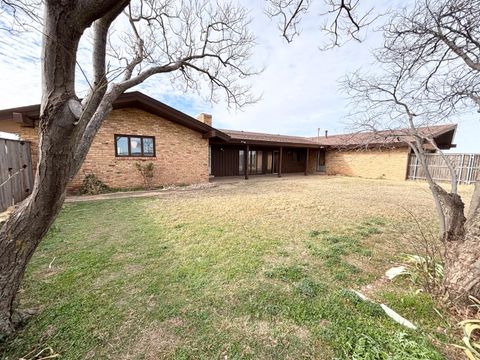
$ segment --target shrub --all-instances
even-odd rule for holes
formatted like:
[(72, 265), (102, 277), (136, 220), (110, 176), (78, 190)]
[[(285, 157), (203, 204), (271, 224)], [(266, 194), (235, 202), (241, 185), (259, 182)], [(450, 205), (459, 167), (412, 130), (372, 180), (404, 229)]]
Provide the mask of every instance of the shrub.
[(87, 174), (84, 179), (79, 189), (79, 193), (82, 195), (93, 195), (105, 193), (111, 191), (111, 189), (104, 183), (94, 174)]
[(139, 163), (135, 164), (136, 168), (140, 173), (143, 179), (145, 189), (152, 189), (152, 183), (154, 175), (154, 163), (150, 162), (145, 164)]

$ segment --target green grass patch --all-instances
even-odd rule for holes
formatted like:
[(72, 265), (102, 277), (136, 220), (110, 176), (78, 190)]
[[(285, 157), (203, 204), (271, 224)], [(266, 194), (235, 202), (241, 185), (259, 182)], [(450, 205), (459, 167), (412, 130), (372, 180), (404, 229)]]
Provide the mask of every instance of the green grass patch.
[(347, 284), (360, 283), (364, 282), (363, 277), (353, 276), (362, 272), (356, 266), (348, 262), (348, 256), (372, 257), (372, 251), (364, 243), (364, 241), (374, 235), (382, 234), (387, 223), (386, 221), (380, 218), (373, 218), (363, 221), (352, 228), (344, 230), (338, 233), (334, 233), (329, 231), (311, 231), (309, 234), (310, 239), (306, 241), (305, 245), (312, 256), (317, 257), (323, 260), (323, 264), (328, 270), (334, 280)]
[(291, 266), (281, 266), (265, 272), (265, 276), (271, 278), (279, 279), (285, 281), (297, 281), (306, 277), (305, 268), (299, 265), (293, 265)]
[[(38, 308), (39, 312), (12, 338), (0, 345), (0, 359), (16, 360), (35, 349), (50, 347), (64, 359), (120, 359), (129, 358), (164, 359), (441, 359), (439, 353), (428, 341), (433, 328), (447, 325), (433, 315), (431, 302), (401, 291), (404, 286), (400, 283), (379, 294), (383, 301), (422, 326), (421, 331), (410, 332), (386, 317), (378, 307), (361, 301), (346, 290), (377, 279), (389, 265), (389, 258), (396, 255), (388, 242), (388, 232), (402, 221), (392, 209), (391, 202), (410, 200), (416, 205), (425, 193), (417, 187), (408, 188), (382, 180), (383, 189), (373, 182), (340, 178), (303, 177), (292, 180), (285, 178), (273, 185), (266, 181), (221, 186), (207, 191), (170, 193), (160, 198), (124, 199), (66, 205), (29, 264), (19, 299), (21, 308)], [(445, 343), (452, 340), (435, 337)]]

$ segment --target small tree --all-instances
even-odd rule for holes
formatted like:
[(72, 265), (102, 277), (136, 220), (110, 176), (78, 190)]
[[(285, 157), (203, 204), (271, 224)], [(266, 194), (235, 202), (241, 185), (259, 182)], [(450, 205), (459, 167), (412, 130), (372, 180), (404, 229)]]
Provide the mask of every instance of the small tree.
[(154, 175), (154, 166), (153, 162), (149, 162), (144, 164), (140, 163), (135, 163), (135, 167), (139, 172), (142, 177), (145, 189), (152, 189), (152, 183)]
[[(445, 270), (443, 284), (444, 291), (454, 303), (464, 305), (468, 304), (469, 296), (480, 297), (480, 181), (477, 181), (467, 217), (464, 212), (464, 203), (457, 191), (457, 179), (455, 169), (440, 150), (429, 132), (420, 128), (432, 125), (473, 104), (479, 105), (480, 45), (480, 2), (451, 0), (435, 1), (419, 1), (412, 11), (403, 11), (394, 15), (385, 28), (385, 46), (374, 54), (382, 68), (378, 73), (366, 75), (358, 72), (348, 77), (343, 84), (351, 97), (355, 110), (352, 114), (355, 124), (359, 129), (373, 131), (389, 130), (389, 135), (407, 143), (418, 158), (425, 172), (427, 181), (436, 205), (437, 216), (440, 224), (440, 237), (444, 247)], [(450, 170), (451, 178), (450, 191), (446, 191), (436, 183), (428, 169), (425, 154), (426, 145), (435, 148), (444, 159)]]
[[(35, 21), (41, 22), (43, 39), (42, 52), (42, 94), (39, 127), (39, 156), (32, 195), (17, 207), (0, 229), (0, 335), (13, 332), (12, 314), (15, 298), (27, 265), (35, 250), (56, 217), (63, 203), (68, 182), (77, 174), (100, 127), (113, 108), (113, 103), (122, 93), (155, 75), (168, 75), (174, 86), (199, 92), (207, 87), (212, 101), (220, 91), (231, 105), (241, 106), (255, 100), (243, 80), (256, 73), (248, 64), (255, 38), (249, 33), (249, 19), (245, 8), (230, 3), (205, 0), (183, 0), (179, 1), (161, 0), (66, 0), (62, 1), (44, 0), (43, 10), (28, 0), (0, 1), (0, 11), (21, 19), (21, 13), (43, 12), (43, 16), (35, 16)], [(77, 59), (80, 40), (91, 35), (90, 49), (92, 54), (90, 71), (82, 71), (89, 86), (86, 95), (80, 100), (75, 91)]]

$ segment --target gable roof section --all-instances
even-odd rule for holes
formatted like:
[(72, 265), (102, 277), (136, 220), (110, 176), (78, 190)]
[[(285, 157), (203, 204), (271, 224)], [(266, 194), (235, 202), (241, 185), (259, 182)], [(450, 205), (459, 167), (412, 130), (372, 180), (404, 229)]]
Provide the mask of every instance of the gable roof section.
[[(320, 144), (330, 147), (338, 148), (367, 147), (403, 147), (408, 146), (408, 142), (415, 140), (408, 133), (408, 129), (401, 129), (397, 130), (389, 130), (374, 132), (360, 132), (348, 134), (343, 134), (318, 137), (311, 137), (310, 139)], [(452, 142), (457, 128), (457, 124), (445, 124), (417, 128), (421, 135), (433, 137), (440, 149), (448, 149), (456, 146)]]
[[(173, 122), (184, 126), (188, 128), (199, 132), (203, 134), (205, 138), (217, 137), (223, 140), (230, 140), (227, 135), (200, 121), (161, 102), (138, 91), (123, 93), (113, 104), (113, 109), (118, 109), (132, 107), (140, 109), (161, 117)], [(0, 111), (0, 120), (14, 120), (23, 122), (31, 125), (34, 121), (39, 119), (40, 104), (1, 110)]]

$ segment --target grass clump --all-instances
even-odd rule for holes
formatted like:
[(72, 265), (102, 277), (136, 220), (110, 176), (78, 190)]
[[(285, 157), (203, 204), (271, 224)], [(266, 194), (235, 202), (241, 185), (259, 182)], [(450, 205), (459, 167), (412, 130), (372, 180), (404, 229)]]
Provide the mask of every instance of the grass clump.
[(283, 281), (297, 281), (306, 277), (305, 270), (303, 266), (297, 265), (290, 266), (281, 266), (265, 272), (265, 276), (269, 278), (279, 279)]
[(309, 233), (309, 237), (314, 238), (315, 238), (321, 235), (326, 235), (330, 233), (328, 230), (323, 230), (319, 231), (317, 230), (313, 230)]
[(327, 290), (327, 288), (328, 288), (326, 284), (317, 282), (309, 278), (305, 278), (301, 280), (296, 284), (295, 289), (297, 293), (307, 297), (314, 297), (318, 295), (322, 292)]
[(361, 276), (353, 276), (361, 273), (361, 270), (356, 266), (348, 261), (351, 256), (372, 257), (372, 252), (370, 248), (364, 244), (364, 240), (374, 235), (383, 233), (383, 227), (387, 222), (379, 218), (372, 218), (361, 222), (352, 229), (348, 229), (342, 232), (336, 233), (328, 231), (311, 231), (309, 234), (310, 240), (305, 243), (305, 245), (311, 255), (323, 260), (322, 265), (326, 267), (329, 271), (333, 280), (345, 283), (361, 283), (365, 281)]

